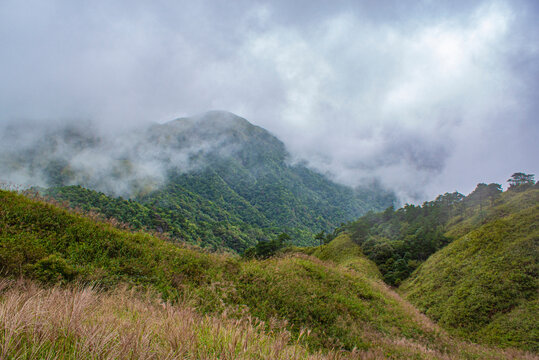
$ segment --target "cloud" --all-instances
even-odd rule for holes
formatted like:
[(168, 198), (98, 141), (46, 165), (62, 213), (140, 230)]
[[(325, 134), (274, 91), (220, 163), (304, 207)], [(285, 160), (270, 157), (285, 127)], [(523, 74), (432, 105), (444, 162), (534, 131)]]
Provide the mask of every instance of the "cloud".
[(335, 5), (325, 1), (273, 2), (178, 1), (135, 1), (75, 3), (61, 0), (45, 2), (4, 0), (0, 5), (0, 41), (4, 49), (0, 62), (0, 122), (6, 123), (29, 117), (47, 123), (52, 119), (89, 119), (97, 121), (105, 131), (120, 131), (152, 121), (160, 122), (213, 109), (226, 109), (270, 130), (283, 140), (293, 155), (341, 182), (355, 186), (376, 177), (400, 194), (404, 201), (421, 201), (447, 191), (470, 192), (478, 181), (504, 181), (513, 171), (537, 172), (537, 130), (538, 27), (534, 19), (539, 9), (534, 1), (419, 1), (414, 3), (398, 1), (345, 1)]
[(211, 164), (212, 159), (226, 159), (236, 156), (242, 149), (240, 144), (234, 141), (235, 135), (247, 122), (229, 113), (223, 112), (211, 112), (192, 117), (175, 120), (163, 125), (156, 124), (123, 132), (121, 137), (97, 128), (96, 123), (81, 121), (55, 121), (47, 124), (36, 122), (21, 122), (0, 127), (0, 134), (5, 134), (0, 143), (0, 184), (13, 184), (25, 187), (34, 186), (46, 187), (64, 185), (80, 185), (117, 196), (133, 197), (160, 187), (169, 176), (202, 170)]

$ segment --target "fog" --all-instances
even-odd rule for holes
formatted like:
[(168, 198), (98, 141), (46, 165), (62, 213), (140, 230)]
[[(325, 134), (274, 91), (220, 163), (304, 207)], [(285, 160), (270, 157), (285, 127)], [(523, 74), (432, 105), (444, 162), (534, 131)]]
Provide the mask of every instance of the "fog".
[[(341, 183), (356, 186), (376, 178), (399, 194), (403, 201), (419, 202), (448, 191), (470, 192), (478, 182), (504, 182), (514, 171), (539, 172), (537, 137), (539, 133), (537, 96), (539, 73), (539, 3), (533, 0), (499, 1), (344, 1), (334, 4), (324, 1), (233, 1), (91, 1), (0, 1), (0, 122), (4, 147), (8, 145), (8, 125), (31, 121), (39, 125), (29, 127), (27, 137), (9, 145), (11, 150), (42, 140), (57, 122), (78, 124), (95, 123), (99, 132), (117, 136), (156, 121), (160, 123), (214, 109), (229, 110), (272, 132), (284, 142), (295, 160), (302, 160)], [(107, 160), (89, 152), (78, 156), (78, 164), (103, 163)], [(153, 173), (150, 150), (141, 148), (142, 163)], [(31, 175), (25, 170), (9, 180), (18, 182)], [(123, 148), (115, 145), (109, 149), (113, 155)]]
[(236, 157), (237, 153), (242, 150), (241, 145), (230, 136), (231, 132), (240, 128), (244, 120), (226, 112), (209, 112), (194, 117), (177, 119), (164, 125), (151, 124), (111, 133), (97, 123), (89, 121), (57, 120), (46, 123), (21, 121), (0, 127), (0, 133), (4, 134), (0, 147), (0, 183), (5, 187), (18, 186), (25, 188), (34, 186), (45, 187), (64, 185), (80, 185), (115, 196), (132, 197), (154, 190), (165, 184), (170, 176), (204, 170), (212, 162)]

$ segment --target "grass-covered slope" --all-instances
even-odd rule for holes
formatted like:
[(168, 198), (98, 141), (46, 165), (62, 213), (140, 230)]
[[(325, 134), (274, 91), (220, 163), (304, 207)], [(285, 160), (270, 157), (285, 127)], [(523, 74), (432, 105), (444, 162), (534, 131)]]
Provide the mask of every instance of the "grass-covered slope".
[(354, 242), (353, 242), (348, 234), (342, 233), (329, 243), (319, 247), (313, 248), (312, 255), (324, 261), (330, 261), (345, 267), (352, 269), (354, 269), (372, 279), (381, 279), (381, 275), (375, 263), (367, 259), (364, 255), (360, 247)]
[[(179, 247), (169, 242), (141, 233), (131, 233), (117, 229), (108, 224), (79, 216), (45, 203), (34, 201), (11, 192), (0, 191), (0, 265), (5, 275), (27, 277), (46, 283), (95, 283), (112, 290), (123, 283), (154, 289), (164, 297), (194, 308), (199, 314), (226, 314), (227, 318), (245, 320), (254, 317), (266, 322), (262, 330), (273, 339), (280, 336), (273, 328), (291, 332), (292, 339), (298, 339), (300, 345), (310, 353), (332, 349), (342, 350), (344, 358), (364, 357), (379, 358), (485, 358), (505, 358), (507, 354), (496, 350), (482, 348), (454, 341), (381, 282), (372, 264), (363, 258), (359, 249), (346, 235), (342, 235), (329, 244), (315, 251), (316, 256), (294, 252), (265, 260), (242, 260), (226, 255), (209, 254), (196, 249)], [(67, 333), (51, 340), (58, 350), (64, 341), (70, 349), (78, 333)], [(128, 310), (122, 317), (128, 319), (147, 316)], [(105, 315), (98, 309), (93, 316), (98, 323)], [(212, 329), (201, 328), (208, 333), (208, 346), (212, 346)], [(262, 353), (258, 358), (273, 358)], [(7, 332), (0, 331), (0, 336), (6, 336)], [(219, 340), (220, 347), (226, 338)]]
[(85, 282), (96, 281), (106, 286), (125, 281), (135, 284), (155, 287), (166, 297), (177, 298), (179, 294), (178, 285), (188, 286), (218, 280), (226, 261), (224, 257), (177, 246), (144, 233), (132, 233), (120, 230), (109, 224), (82, 217), (46, 203), (31, 200), (11, 192), (0, 191), (0, 267), (4, 273), (17, 276), (22, 275), (48, 282), (67, 282), (78, 280)]
[(538, 301), (539, 279), (539, 189), (530, 189), (525, 191), (507, 191), (490, 207), (469, 217), (458, 217), (449, 224), (448, 235), (458, 237), (446, 247), (436, 253), (423, 263), (401, 287), (407, 298), (421, 310), (440, 324), (456, 333), (480, 342), (504, 346), (514, 346), (539, 352), (539, 332)]

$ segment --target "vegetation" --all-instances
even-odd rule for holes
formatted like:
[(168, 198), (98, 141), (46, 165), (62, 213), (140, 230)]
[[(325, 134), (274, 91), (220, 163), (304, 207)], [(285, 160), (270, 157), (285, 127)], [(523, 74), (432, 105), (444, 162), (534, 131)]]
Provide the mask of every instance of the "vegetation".
[[(129, 224), (135, 229), (148, 229), (167, 233), (172, 238), (212, 249), (224, 249), (240, 253), (262, 241), (269, 241), (282, 232), (288, 233), (295, 245), (314, 245), (313, 235), (321, 231), (329, 231), (344, 221), (352, 220), (370, 210), (381, 210), (394, 203), (394, 196), (377, 185), (355, 190), (332, 182), (326, 177), (300, 164), (291, 165), (284, 144), (268, 132), (233, 114), (218, 112), (211, 112), (197, 119), (187, 118), (149, 127), (144, 131), (126, 134), (120, 138), (109, 138), (100, 135), (89, 126), (51, 127), (42, 139), (12, 153), (1, 154), (8, 176), (19, 173), (46, 182), (47, 193), (60, 201), (67, 201), (71, 206), (94, 211)], [(24, 139), (24, 132), (18, 134), (15, 130), (10, 139), (16, 143), (17, 135)], [(126, 200), (111, 195), (122, 195)]]
[(386, 282), (391, 285), (397, 286), (412, 273), (414, 269), (436, 251), (449, 243), (450, 239), (445, 236), (443, 226), (453, 213), (459, 210), (458, 206), (464, 197), (458, 193), (447, 193), (430, 202), (425, 202), (422, 206), (408, 205), (395, 211), (393, 206), (380, 213), (371, 212), (345, 227), (351, 235), (353, 240), (359, 244), (366, 256), (377, 264)]
[(490, 207), (483, 212), (467, 217), (458, 217), (448, 224), (447, 235), (456, 239), (446, 247), (429, 258), (401, 287), (407, 298), (432, 318), (455, 333), (477, 341), (504, 346), (513, 346), (539, 352), (539, 330), (537, 325), (539, 277), (539, 231), (538, 225), (539, 201), (539, 190), (528, 187), (527, 190), (507, 191)]
[(535, 182), (534, 179), (534, 174), (526, 174), (521, 172), (517, 172), (512, 175), (510, 179), (506, 181), (509, 182), (509, 189), (515, 190), (516, 189), (520, 190), (524, 190), (533, 186)]
[(69, 287), (65, 288), (55, 287), (45, 289), (32, 282), (16, 282), (3, 280), (0, 284), (0, 358), (5, 359), (159, 359), (314, 359), (339, 359), (344, 358), (335, 351), (324, 355), (317, 353), (309, 353), (305, 347), (297, 344), (298, 338), (292, 338), (290, 332), (273, 324), (273, 330), (266, 331), (266, 324), (248, 317), (239, 320), (220, 316), (202, 316), (187, 305), (166, 303), (149, 294), (139, 294), (122, 287), (112, 292), (103, 292), (91, 288)]
[(431, 255), (451, 242), (455, 237), (449, 231), (452, 223), (457, 222), (469, 217), (477, 217), (482, 220), (485, 215), (484, 209), (492, 206), (502, 193), (501, 185), (494, 183), (488, 184), (480, 183), (473, 192), (466, 196), (457, 192), (440, 195), (433, 201), (424, 202), (421, 206), (407, 204), (396, 211), (392, 206), (379, 213), (370, 212), (357, 220), (344, 226), (340, 230), (349, 232), (356, 243), (360, 244), (365, 255), (377, 264), (386, 283), (397, 287), (423, 262)]
[(67, 206), (100, 214), (108, 219), (116, 219), (135, 230), (150, 230), (160, 233), (165, 233), (173, 240), (186, 242), (210, 249), (216, 250), (220, 249), (231, 250), (240, 252), (260, 241), (267, 240), (276, 230), (261, 227), (256, 224), (249, 224), (244, 222), (236, 215), (212, 203), (193, 193), (188, 193), (176, 188), (176, 194), (171, 191), (165, 196), (156, 197), (153, 202), (146, 203), (132, 199), (115, 198), (108, 196), (103, 193), (87, 189), (80, 186), (64, 186), (41, 190), (40, 193), (52, 197), (58, 201), (65, 202)]
[(269, 241), (262, 241), (257, 243), (256, 246), (251, 248), (244, 252), (243, 256), (247, 258), (257, 258), (259, 259), (268, 258), (276, 255), (278, 251), (282, 250), (284, 247), (288, 245), (291, 239), (289, 235), (285, 233), (281, 233), (276, 239)]
[[(502, 351), (469, 344), (452, 338), (422, 315), (381, 282), (374, 265), (362, 256), (360, 248), (345, 234), (340, 234), (330, 243), (314, 249), (292, 250), (264, 260), (243, 260), (224, 254), (210, 254), (195, 248), (183, 247), (140, 232), (130, 233), (94, 219), (82, 217), (49, 204), (29, 199), (11, 192), (0, 191), (0, 262), (7, 276), (32, 278), (46, 286), (61, 284), (65, 287), (31, 290), (34, 285), (10, 285), (0, 294), (0, 344), (12, 344), (1, 351), (13, 351), (14, 356), (30, 358), (54, 353), (67, 358), (98, 351), (111, 358), (122, 352), (120, 357), (145, 358), (150, 353), (158, 357), (163, 354), (209, 358), (295, 358), (339, 358), (451, 359), (460, 358), (533, 358), (529, 355), (512, 350)], [(166, 304), (147, 296), (142, 299), (118, 290), (124, 283), (141, 291), (157, 291)], [(100, 287), (105, 294), (83, 289), (90, 284)], [(69, 288), (76, 283), (83, 288)], [(188, 345), (182, 336), (189, 336)]]
[(478, 184), (475, 190), (467, 196), (455, 192), (438, 196), (434, 201), (426, 202), (421, 206), (407, 205), (397, 211), (391, 207), (380, 213), (369, 213), (339, 230), (349, 233), (354, 242), (360, 245), (364, 254), (377, 264), (385, 283), (399, 287), (418, 308), (453, 333), (475, 341), (506, 347), (510, 346), (539, 352), (539, 330), (537, 326), (537, 315), (539, 280), (539, 233), (537, 228), (539, 209), (539, 191), (531, 174), (516, 173), (507, 181), (511, 184), (504, 194), (499, 184)]

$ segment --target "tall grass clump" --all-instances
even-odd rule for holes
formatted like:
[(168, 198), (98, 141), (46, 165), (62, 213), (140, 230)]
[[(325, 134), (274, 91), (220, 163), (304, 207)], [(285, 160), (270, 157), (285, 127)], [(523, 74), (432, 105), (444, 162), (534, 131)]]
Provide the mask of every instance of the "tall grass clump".
[(3, 280), (0, 284), (0, 359), (211, 359), (337, 359), (342, 358), (336, 351), (325, 355), (308, 353), (287, 330), (279, 327), (266, 332), (265, 324), (250, 317), (239, 319), (230, 319), (224, 314), (217, 316), (201, 315), (193, 309), (183, 304), (159, 301), (153, 294), (140, 294), (123, 287), (111, 292), (98, 291), (94, 289), (74, 286), (65, 288), (57, 287), (43, 288), (32, 282)]

